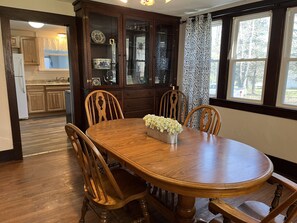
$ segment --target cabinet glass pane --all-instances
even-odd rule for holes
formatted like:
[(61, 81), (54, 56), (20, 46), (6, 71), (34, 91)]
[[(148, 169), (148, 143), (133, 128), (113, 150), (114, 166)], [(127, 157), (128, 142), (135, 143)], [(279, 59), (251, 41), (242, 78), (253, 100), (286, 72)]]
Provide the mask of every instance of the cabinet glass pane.
[(92, 13), (91, 12), (89, 21), (90, 21), (91, 54), (92, 78), (92, 86), (109, 85), (118, 85), (119, 76), (118, 63), (118, 18), (114, 17)]
[(171, 60), (173, 51), (174, 41), (173, 27), (170, 25), (159, 24), (156, 28), (156, 48), (155, 50), (156, 54), (155, 69), (155, 83), (158, 84), (168, 84), (172, 81), (171, 72), (172, 74), (172, 69)]
[(148, 84), (149, 76), (149, 68), (148, 64), (149, 58), (149, 29), (150, 25), (149, 22), (134, 20), (126, 20), (126, 62), (125, 60), (126, 66), (126, 85), (141, 84)]

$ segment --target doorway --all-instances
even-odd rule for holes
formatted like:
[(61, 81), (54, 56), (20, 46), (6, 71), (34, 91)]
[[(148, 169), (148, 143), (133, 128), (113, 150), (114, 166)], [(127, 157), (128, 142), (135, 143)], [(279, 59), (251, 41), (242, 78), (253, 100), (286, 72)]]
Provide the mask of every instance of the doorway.
[(66, 122), (71, 122), (71, 112), (68, 113), (66, 120), (66, 105), (69, 105), (70, 99), (66, 92), (70, 91), (70, 79), (66, 27), (48, 24), (38, 23), (41, 27), (37, 28), (32, 26), (27, 22), (14, 20), (10, 20), (10, 28), (12, 43), (13, 62), (18, 110), (23, 157), (58, 151), (70, 148), (64, 129)]
[[(67, 31), (68, 53), (70, 72), (70, 100), (76, 103), (71, 103), (71, 122), (81, 128), (81, 120), (80, 118), (82, 113), (81, 104), (81, 96), (80, 81), (78, 60), (77, 35), (76, 21), (75, 17), (44, 12), (29, 10), (5, 7), (0, 6), (0, 17), (2, 36), (3, 57), (1, 61), (5, 70), (3, 74), (6, 78), (7, 93), (8, 101), (8, 119), (10, 119), (10, 125), (7, 126), (7, 132), (11, 132), (8, 139), (12, 140), (12, 144), (0, 150), (0, 162), (15, 160), (19, 160), (23, 159), (22, 144), (18, 112), (16, 90), (13, 68), (12, 56), (13, 54), (11, 45), (14, 43), (11, 37), (11, 31), (10, 22), (11, 20), (22, 21), (38, 21), (47, 24), (51, 24), (65, 27)], [(51, 93), (52, 97), (57, 97), (56, 91)]]

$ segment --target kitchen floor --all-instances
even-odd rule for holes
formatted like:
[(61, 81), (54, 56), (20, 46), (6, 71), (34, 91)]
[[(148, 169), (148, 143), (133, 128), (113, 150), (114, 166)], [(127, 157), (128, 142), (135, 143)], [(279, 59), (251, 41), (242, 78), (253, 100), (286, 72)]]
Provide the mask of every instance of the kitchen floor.
[(64, 129), (66, 122), (66, 115), (60, 116), (54, 116), (38, 118), (31, 118), (27, 120), (21, 120), (20, 123), (21, 134), (23, 154), (24, 157), (29, 156), (57, 151), (61, 150), (70, 149), (71, 147), (70, 143), (68, 142), (66, 133)]

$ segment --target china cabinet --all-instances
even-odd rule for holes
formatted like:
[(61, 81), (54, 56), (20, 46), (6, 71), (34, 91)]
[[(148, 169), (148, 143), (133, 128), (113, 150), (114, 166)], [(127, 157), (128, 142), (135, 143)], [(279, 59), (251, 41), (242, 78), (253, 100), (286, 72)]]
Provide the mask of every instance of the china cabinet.
[(82, 66), (80, 68), (82, 79), (83, 94), (85, 95), (95, 89), (103, 89), (115, 94), (121, 104), (125, 117), (142, 117), (149, 113), (157, 113), (160, 96), (172, 86), (176, 85), (179, 24), (180, 18), (122, 7), (85, 0), (78, 0), (73, 3), (76, 14), (78, 29), (82, 31), (78, 33), (80, 62)]

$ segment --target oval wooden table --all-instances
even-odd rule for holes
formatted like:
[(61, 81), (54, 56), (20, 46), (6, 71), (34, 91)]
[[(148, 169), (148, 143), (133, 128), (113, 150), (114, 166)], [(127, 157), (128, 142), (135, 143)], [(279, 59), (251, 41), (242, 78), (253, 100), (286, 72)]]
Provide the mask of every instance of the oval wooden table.
[(146, 128), (142, 119), (124, 119), (102, 122), (87, 129), (86, 134), (100, 147), (117, 158), (125, 166), (133, 171), (147, 181), (163, 189), (179, 194), (175, 217), (177, 222), (194, 222), (195, 211), (195, 197), (214, 198), (234, 197), (252, 192), (261, 187), (266, 180), (270, 177), (273, 171), (273, 166), (271, 162), (263, 153), (248, 145), (232, 140), (207, 134), (191, 128), (184, 128), (184, 130), (178, 137), (178, 143), (174, 145), (167, 144), (150, 137), (146, 135)]

